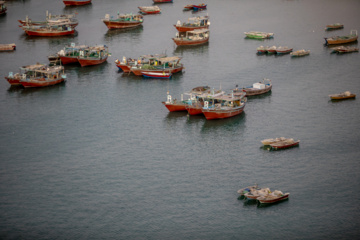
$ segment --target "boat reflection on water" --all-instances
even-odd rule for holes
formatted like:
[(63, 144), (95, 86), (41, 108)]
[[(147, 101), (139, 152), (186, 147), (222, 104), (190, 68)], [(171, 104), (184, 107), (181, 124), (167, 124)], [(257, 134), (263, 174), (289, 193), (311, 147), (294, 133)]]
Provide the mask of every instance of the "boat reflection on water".
[(221, 119), (207, 120), (204, 116), (204, 123), (201, 132), (210, 132), (216, 130), (229, 131), (227, 130), (234, 131), (238, 131), (235, 129), (240, 129), (244, 127), (246, 116), (245, 109), (241, 114), (228, 118)]
[(108, 29), (106, 33), (104, 35), (104, 39), (107, 40), (113, 40), (121, 38), (129, 38), (129, 39), (134, 41), (138, 38), (139, 38), (140, 33), (142, 33), (143, 29), (143, 25), (141, 25), (131, 28), (113, 29)]
[(185, 53), (202, 54), (207, 54), (208, 52), (210, 43), (209, 42), (199, 45), (180, 46), (180, 47), (175, 45), (175, 48), (173, 52), (173, 55), (177, 55), (181, 54), (181, 55)]

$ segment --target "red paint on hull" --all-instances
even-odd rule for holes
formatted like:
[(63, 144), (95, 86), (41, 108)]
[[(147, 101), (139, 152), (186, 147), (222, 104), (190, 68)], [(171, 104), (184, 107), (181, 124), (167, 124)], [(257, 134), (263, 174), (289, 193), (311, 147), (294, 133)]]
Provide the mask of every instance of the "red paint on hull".
[(90, 4), (91, 2), (91, 0), (77, 1), (67, 1), (65, 0), (63, 1), (66, 6), (76, 6)]
[(78, 63), (78, 58), (76, 57), (72, 57), (60, 56), (61, 61), (62, 65), (64, 65)]
[(20, 79), (11, 78), (5, 77), (5, 78), (9, 83), (10, 85), (15, 86), (20, 86), (21, 85), (20, 80)]
[(208, 29), (209, 27), (208, 25), (204, 26), (191, 27), (189, 26), (190, 27), (184, 26), (180, 26), (174, 25), (175, 28), (180, 32), (184, 32), (191, 31), (197, 29)]
[(186, 106), (184, 103), (176, 104), (169, 104), (165, 102), (162, 102), (170, 112), (182, 111), (186, 111), (185, 105)]
[(64, 81), (65, 79), (63, 78), (59, 78), (61, 79), (55, 79), (50, 81), (43, 79), (39, 79), (28, 81), (23, 81), (19, 82), (26, 88), (35, 87), (44, 87), (53, 85), (58, 84)]
[(107, 60), (107, 56), (103, 59), (90, 59), (78, 58), (78, 61), (82, 67), (86, 66), (97, 65), (102, 63), (106, 61)]
[(116, 66), (121, 69), (124, 73), (128, 73), (131, 72), (131, 66), (130, 65), (118, 64)]
[(202, 107), (198, 107), (187, 105), (186, 108), (187, 112), (188, 110), (189, 115), (199, 115), (203, 113), (202, 111)]
[(205, 116), (207, 120), (220, 119), (232, 117), (240, 114), (243, 112), (245, 105), (241, 106), (243, 107), (233, 110), (217, 110), (203, 109), (203, 111), (202, 111)]
[(111, 21), (103, 20), (104, 24), (109, 28), (107, 29), (116, 29), (131, 28), (139, 26), (143, 23), (141, 22), (121, 22)]
[(30, 36), (45, 36), (50, 37), (63, 36), (70, 35), (74, 34), (75, 30), (65, 31), (37, 31), (25, 30), (26, 34), (28, 34)]

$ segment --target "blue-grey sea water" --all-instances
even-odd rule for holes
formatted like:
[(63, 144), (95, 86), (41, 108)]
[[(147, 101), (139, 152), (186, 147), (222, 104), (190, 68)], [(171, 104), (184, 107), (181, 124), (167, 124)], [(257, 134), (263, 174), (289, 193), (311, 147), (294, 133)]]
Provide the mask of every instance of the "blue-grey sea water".
[[(328, 94), (350, 91), (360, 96), (360, 53), (331, 54), (331, 50), (325, 43), (324, 37), (347, 34), (353, 29), (360, 30), (360, 0), (205, 0), (208, 10), (200, 12), (183, 11), (184, 5), (200, 2), (179, 0), (161, 5), (162, 14), (144, 16), (143, 27), (126, 30), (108, 30), (101, 20), (107, 14), (138, 12), (138, 6), (152, 6), (152, 0), (93, 0), (91, 5), (66, 8), (61, 0), (7, 0), (8, 12), (0, 18), (0, 43), (17, 43), (16, 52), (0, 52), (0, 239), (251, 239), (357, 239), (360, 235), (360, 174), (360, 99), (331, 102)], [(175, 97), (197, 86), (206, 85), (228, 91), (238, 85), (243, 88), (263, 79), (270, 78), (273, 84), (272, 92), (258, 97), (249, 98), (244, 113), (229, 119), (208, 121), (202, 116), (187, 116), (186, 112), (169, 113), (162, 103), (168, 91)], [(90, 45), (107, 44), (112, 54), (106, 63), (93, 67), (65, 66), (67, 77), (66, 83), (51, 87), (36, 89), (12, 88), (4, 78), (10, 72), (18, 72), (20, 66), (38, 63), (48, 63), (47, 56), (57, 52), (71, 42)], [(169, 80), (146, 79), (117, 71), (114, 61), (123, 57), (137, 58), (141, 55), (158, 53), (180, 56), (186, 69)], [(44, 19), (47, 10), (53, 14), (68, 14), (76, 12), (79, 23), (76, 37), (27, 37), (16, 21), (27, 16), (35, 21)], [(209, 14), (210, 19), (210, 42), (202, 46), (177, 48), (171, 38), (177, 33), (174, 25), (178, 20), (185, 21), (190, 17)], [(256, 183), (260, 186), (291, 193), (289, 200), (267, 207), (262, 207), (239, 200), (237, 190)], [(312, 51), (309, 56), (301, 57), (256, 55), (256, 49), (260, 46), (284, 46)], [(287, 137), (301, 140), (300, 146), (282, 151), (270, 151), (262, 149), (261, 139)], [(264, 41), (245, 39), (244, 32), (252, 30), (274, 33), (274, 38)], [(343, 23), (344, 29), (328, 32), (324, 30), (326, 24)], [(359, 46), (357, 41), (349, 46)]]

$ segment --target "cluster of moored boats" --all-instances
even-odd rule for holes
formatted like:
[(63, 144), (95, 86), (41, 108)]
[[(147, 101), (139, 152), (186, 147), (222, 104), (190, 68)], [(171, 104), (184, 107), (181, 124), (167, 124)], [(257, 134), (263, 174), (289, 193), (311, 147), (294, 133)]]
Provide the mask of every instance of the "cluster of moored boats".
[(258, 205), (265, 204), (271, 204), (279, 202), (286, 200), (288, 200), (290, 193), (283, 193), (283, 192), (279, 190), (271, 191), (270, 188), (260, 188), (257, 184), (253, 186), (249, 186), (238, 190), (239, 198), (238, 196), (239, 201), (240, 199), (244, 199), (247, 201), (256, 201), (260, 204)]
[(167, 96), (167, 101), (162, 102), (170, 112), (187, 111), (189, 115), (199, 115), (203, 114), (207, 120), (229, 118), (241, 114), (244, 110), (247, 100), (247, 96), (251, 96), (263, 94), (269, 92), (272, 88), (271, 80), (265, 78), (262, 82), (254, 83), (252, 86), (240, 89), (237, 87), (228, 93), (220, 89), (216, 90), (206, 86), (202, 86), (194, 88), (192, 90), (181, 95), (180, 101), (172, 97), (168, 91)]

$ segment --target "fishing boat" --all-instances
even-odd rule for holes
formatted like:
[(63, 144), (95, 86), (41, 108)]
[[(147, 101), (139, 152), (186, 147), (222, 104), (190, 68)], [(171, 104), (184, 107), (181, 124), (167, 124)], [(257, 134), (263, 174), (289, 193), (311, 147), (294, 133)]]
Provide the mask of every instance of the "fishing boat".
[(12, 51), (16, 50), (16, 44), (14, 43), (10, 43), (12, 44), (0, 44), (0, 52), (3, 51)]
[(26, 88), (35, 87), (42, 87), (54, 85), (65, 81), (66, 77), (64, 73), (64, 66), (54, 66), (50, 67), (45, 65), (39, 64), (35, 65), (31, 65), (25, 66), (20, 68), (20, 73), (14, 74), (10, 72), (8, 77), (6, 77), (7, 81), (12, 85), (21, 85)]
[(286, 139), (286, 140), (274, 143), (271, 143), (270, 145), (272, 150), (277, 150), (289, 148), (294, 147), (299, 145), (300, 140), (295, 141), (292, 139)]
[[(200, 86), (194, 88), (188, 92), (181, 94), (181, 100), (179, 101), (176, 100), (178, 99), (173, 99), (171, 95), (170, 95), (168, 90), (167, 95), (167, 100), (166, 102), (162, 102), (165, 106), (170, 112), (182, 111), (186, 111), (186, 106), (188, 103), (188, 102), (193, 100), (194, 98), (195, 100), (196, 95), (202, 94), (204, 92), (208, 91), (210, 88), (207, 86)], [(184, 98), (184, 95), (186, 95), (187, 99)]]
[(198, 115), (203, 113), (202, 110), (206, 101), (211, 105), (215, 99), (216, 98), (220, 96), (225, 94), (225, 92), (220, 89), (221, 90), (217, 90), (213, 89), (212, 90), (208, 89), (208, 90), (198, 94), (193, 98), (189, 100), (187, 105), (186, 106), (186, 110), (188, 111), (189, 115)]
[(195, 4), (193, 5), (193, 9), (194, 11), (203, 10), (207, 8), (207, 4), (202, 3), (200, 4)]
[(340, 46), (332, 48), (332, 52), (330, 53), (345, 53), (358, 52), (359, 50), (359, 48), (348, 46)]
[(291, 57), (300, 57), (305, 56), (310, 54), (310, 50), (306, 50), (302, 49), (303, 50), (298, 50), (290, 53)]
[(35, 69), (36, 70), (42, 69), (46, 67), (46, 65), (37, 63), (38, 64), (23, 66), (19, 68), (20, 70), (18, 73), (14, 74), (13, 72), (9, 72), (8, 76), (4, 78), (9, 82), (10, 85), (15, 86), (21, 86), (20, 80), (27, 79), (33, 77), (35, 73)]
[(267, 39), (272, 38), (274, 37), (274, 33), (261, 32), (257, 31), (251, 31), (249, 32), (244, 32), (246, 36), (246, 38), (255, 39)]
[(259, 82), (255, 83), (251, 86), (240, 89), (236, 88), (232, 90), (235, 92), (245, 92), (246, 94), (246, 96), (251, 96), (260, 95), (269, 92), (272, 88), (272, 84), (270, 79), (268, 79), (264, 78), (262, 82)]
[(260, 196), (256, 199), (258, 200), (260, 204), (269, 204), (276, 203), (281, 201), (286, 200), (289, 198), (290, 193), (285, 193), (285, 194), (278, 190), (276, 190), (266, 195)]
[(239, 195), (238, 199), (243, 199), (245, 196), (245, 194), (255, 190), (259, 190), (262, 188), (258, 187), (258, 186), (256, 183), (255, 185), (246, 187), (238, 190), (237, 192)]
[(280, 46), (276, 48), (276, 53), (279, 55), (291, 53), (293, 50), (293, 48), (290, 48), (286, 46)]
[(79, 50), (78, 62), (80, 63), (81, 67), (94, 65), (98, 65), (105, 62), (110, 54), (108, 51), (108, 47), (105, 45), (100, 45), (98, 46), (94, 46)]
[(27, 26), (43, 26), (50, 25), (54, 26), (63, 25), (68, 25), (74, 28), (78, 25), (78, 20), (77, 20), (75, 15), (73, 14), (51, 15), (53, 14), (46, 12), (46, 17), (45, 21), (32, 21), (27, 15), (25, 19), (26, 20), (18, 20), (21, 25), (18, 27)]
[(198, 17), (194, 17), (188, 18), (187, 22), (180, 23), (182, 22), (179, 20), (178, 20), (176, 25), (173, 26), (180, 32), (184, 32), (191, 31), (197, 29), (205, 29), (209, 28), (210, 24), (209, 17), (207, 16), (196, 16)]
[(161, 11), (160, 7), (159, 7), (155, 5), (156, 6), (143, 6), (137, 7), (140, 9), (140, 13), (143, 14), (157, 14), (161, 13)]
[(0, 15), (2, 15), (6, 13), (7, 9), (6, 2), (4, 1), (0, 1)]
[(232, 93), (233, 94), (224, 95), (214, 98), (213, 105), (209, 106), (209, 102), (207, 101), (204, 102), (204, 106), (202, 110), (202, 111), (205, 116), (206, 120), (220, 119), (232, 117), (238, 115), (242, 113), (245, 107), (246, 101), (246, 97), (237, 96)]
[(341, 36), (335, 36), (328, 38), (324, 38), (325, 40), (325, 44), (328, 45), (337, 44), (341, 44), (353, 42), (357, 41), (358, 37), (358, 33), (357, 30), (351, 30), (349, 35)]
[(259, 197), (268, 195), (271, 192), (269, 188), (251, 188), (249, 192), (244, 193), (244, 198), (247, 200), (252, 200), (256, 201)]
[(354, 94), (349, 91), (346, 91), (342, 93), (329, 95), (329, 96), (331, 99), (332, 100), (337, 100), (352, 99), (356, 97), (356, 94)]
[(257, 48), (257, 52), (258, 54), (262, 54), (267, 53), (267, 52), (269, 48), (267, 45), (267, 47), (261, 46)]
[(49, 25), (45, 26), (22, 26), (22, 28), (28, 36), (33, 36), (52, 37), (63, 36), (72, 35), (75, 33), (75, 29), (68, 25), (64, 25), (54, 26)]
[(67, 6), (77, 6), (82, 5), (91, 4), (91, 0), (63, 0), (63, 1), (66, 7)]
[(156, 54), (152, 55), (143, 55), (141, 56), (137, 59), (127, 58), (124, 56), (121, 62), (119, 59), (115, 60), (115, 63), (119, 70), (121, 70), (125, 73), (127, 73), (131, 72), (131, 67), (138, 65), (142, 65), (146, 64), (153, 65), (155, 64), (156, 59), (161, 58), (167, 57), (167, 55), (163, 54)]
[(155, 57), (148, 63), (144, 64), (137, 64), (131, 67), (131, 72), (138, 76), (143, 76), (142, 72), (151, 72), (156, 73), (170, 72), (173, 74), (179, 72), (181, 72), (184, 68), (182, 63), (180, 63), (181, 58), (176, 56), (172, 57), (165, 57), (161, 58)]
[(171, 3), (174, 1), (172, 0), (153, 0), (154, 3)]
[(175, 43), (177, 46), (181, 46), (198, 45), (206, 43), (209, 41), (210, 34), (209, 33), (209, 29), (194, 29), (196, 30), (188, 31), (184, 34), (182, 34), (176, 33), (176, 37), (171, 39), (175, 42)]
[(143, 16), (140, 14), (135, 14), (137, 15), (131, 14), (118, 14), (118, 17), (115, 19), (114, 20), (112, 15), (111, 18), (109, 14), (106, 14), (104, 19), (101, 19), (108, 28), (109, 29), (118, 29), (131, 28), (136, 27), (142, 25), (143, 21)]
[(71, 44), (67, 46), (63, 49), (58, 52), (57, 54), (59, 57), (61, 61), (62, 65), (66, 65), (70, 64), (79, 63), (78, 59), (80, 55), (80, 51), (83, 51), (89, 48), (89, 46), (85, 45), (80, 45), (76, 46), (75, 43), (71, 43)]
[(326, 26), (325, 30), (329, 31), (332, 30), (341, 29), (345, 26), (343, 24), (339, 23), (334, 23), (336, 24), (332, 24), (326, 25)]
[(281, 138), (273, 138), (265, 139), (261, 141), (264, 146), (269, 146), (271, 144), (276, 143), (287, 140), (287, 138), (283, 137), (279, 137)]
[(172, 74), (171, 72), (165, 72), (165, 71), (161, 73), (162, 72), (151, 72), (143, 71), (142, 73), (143, 77), (148, 78), (155, 78), (166, 79), (171, 78)]

